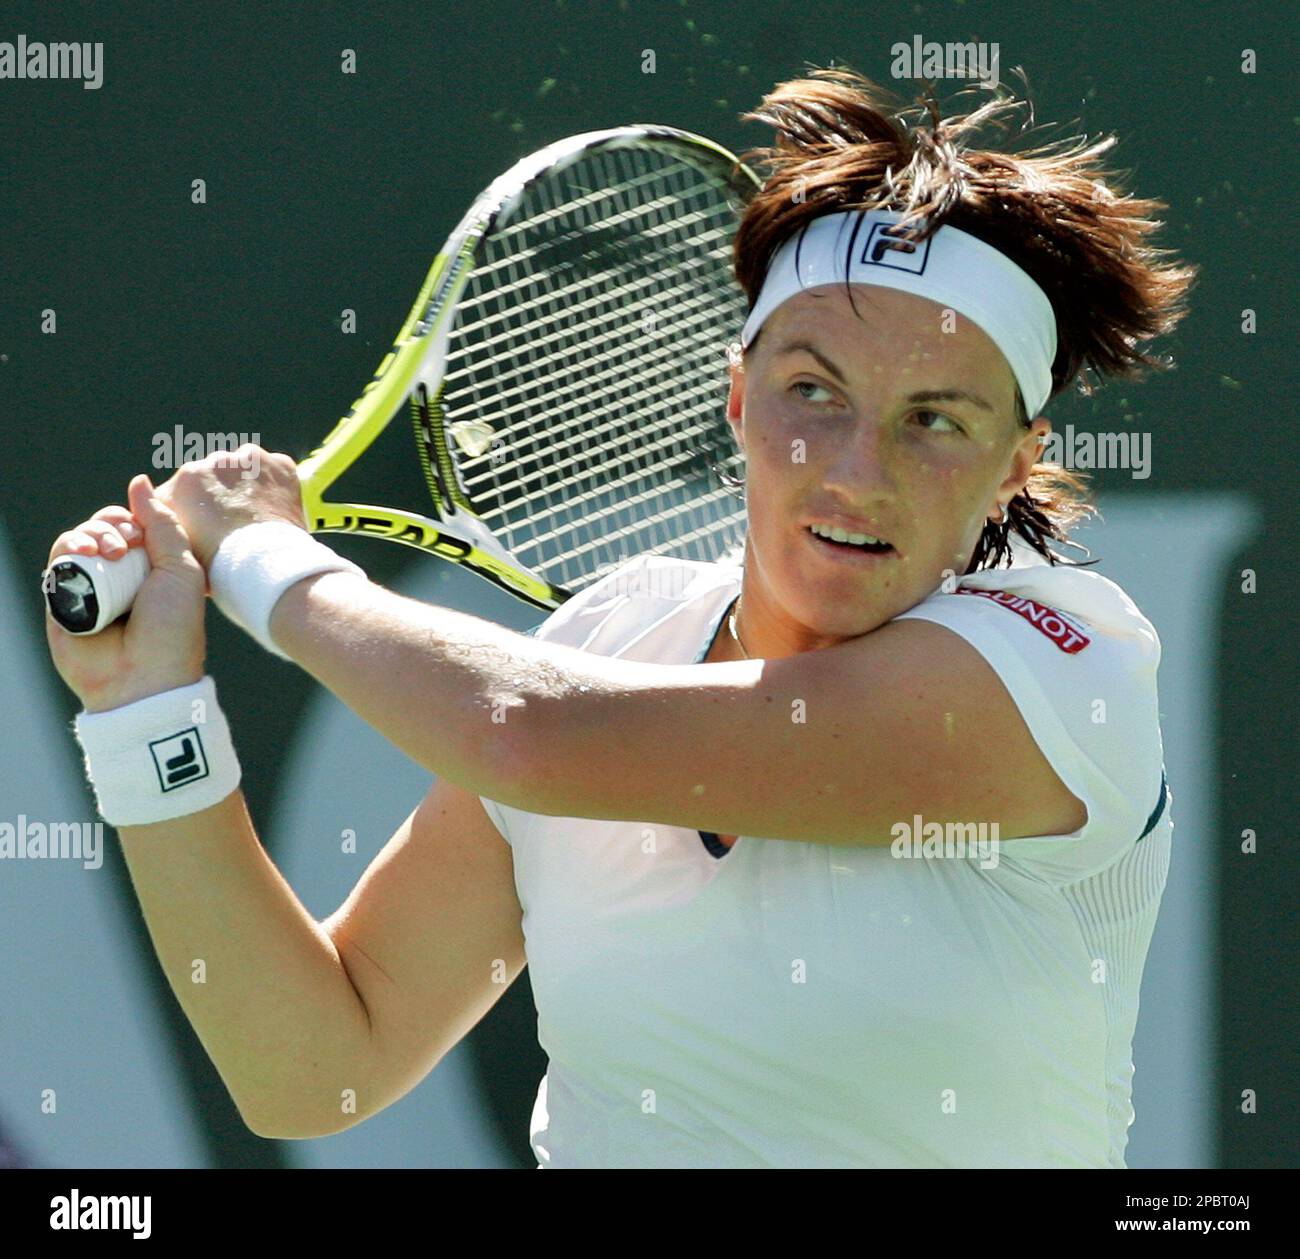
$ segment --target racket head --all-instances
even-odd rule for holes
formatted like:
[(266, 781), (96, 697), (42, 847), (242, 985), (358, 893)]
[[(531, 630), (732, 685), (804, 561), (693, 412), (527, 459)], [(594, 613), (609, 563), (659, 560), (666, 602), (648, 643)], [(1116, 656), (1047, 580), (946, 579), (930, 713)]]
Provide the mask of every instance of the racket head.
[[(356, 404), (300, 468), (305, 509), (314, 532), (368, 532), (458, 561), (538, 608), (551, 608), (644, 551), (690, 559), (739, 562), (746, 513), (734, 479), (741, 463), (726, 416), (726, 345), (744, 321), (744, 300), (731, 272), (731, 250), (739, 209), (759, 184), (755, 176), (725, 149), (702, 137), (668, 127), (637, 125), (571, 136), (522, 159), (480, 194), (441, 250), (394, 345)], [(405, 400), (410, 403), (421, 467), (434, 506), (430, 517), (372, 505), (328, 502), (324, 493), (393, 418)]]

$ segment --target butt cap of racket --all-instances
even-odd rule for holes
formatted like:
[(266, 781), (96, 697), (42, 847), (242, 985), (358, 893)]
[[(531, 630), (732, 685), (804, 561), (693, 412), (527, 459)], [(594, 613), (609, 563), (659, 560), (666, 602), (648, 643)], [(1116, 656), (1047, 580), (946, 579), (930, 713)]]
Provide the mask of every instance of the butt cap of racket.
[(69, 554), (58, 557), (42, 575), (42, 586), (51, 616), (67, 632), (82, 635), (97, 634), (129, 610), (150, 569), (150, 563), (144, 546), (131, 547), (120, 559), (109, 560), (104, 557)]

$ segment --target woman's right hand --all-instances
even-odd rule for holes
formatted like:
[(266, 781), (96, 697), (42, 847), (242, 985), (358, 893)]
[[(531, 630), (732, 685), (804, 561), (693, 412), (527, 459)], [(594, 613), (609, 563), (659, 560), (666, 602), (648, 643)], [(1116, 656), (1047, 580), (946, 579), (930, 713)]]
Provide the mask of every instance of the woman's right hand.
[(188, 537), (175, 514), (157, 494), (148, 477), (142, 474), (132, 480), (128, 489), (130, 507), (108, 506), (55, 540), (47, 563), (67, 554), (100, 555), (109, 562), (124, 555), (128, 547), (145, 545), (152, 566), (127, 617), (108, 626), (97, 635), (73, 635), (62, 629), (46, 610), (47, 639), (56, 670), (89, 712), (102, 711), (201, 680), (204, 674), (206, 574), (191, 550)]

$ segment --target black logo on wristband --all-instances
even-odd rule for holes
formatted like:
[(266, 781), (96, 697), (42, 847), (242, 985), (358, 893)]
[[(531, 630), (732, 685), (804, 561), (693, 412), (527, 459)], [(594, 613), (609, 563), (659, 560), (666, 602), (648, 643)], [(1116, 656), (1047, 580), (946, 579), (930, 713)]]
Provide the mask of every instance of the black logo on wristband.
[(166, 792), (209, 776), (209, 770), (201, 740), (197, 728), (191, 727), (173, 735), (149, 743), (162, 792)]

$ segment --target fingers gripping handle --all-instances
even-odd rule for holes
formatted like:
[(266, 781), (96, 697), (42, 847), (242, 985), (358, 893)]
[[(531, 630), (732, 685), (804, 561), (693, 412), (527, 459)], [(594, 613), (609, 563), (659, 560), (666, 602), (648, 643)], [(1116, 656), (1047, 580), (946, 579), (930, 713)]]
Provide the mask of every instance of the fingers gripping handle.
[(108, 560), (101, 556), (64, 555), (55, 560), (43, 575), (42, 584), (51, 616), (63, 629), (75, 634), (97, 634), (129, 609), (150, 570), (150, 563), (144, 546), (131, 547), (121, 559)]

